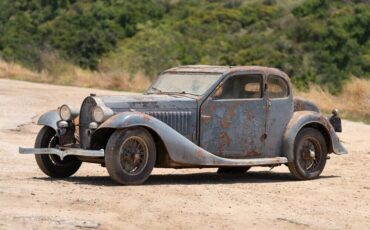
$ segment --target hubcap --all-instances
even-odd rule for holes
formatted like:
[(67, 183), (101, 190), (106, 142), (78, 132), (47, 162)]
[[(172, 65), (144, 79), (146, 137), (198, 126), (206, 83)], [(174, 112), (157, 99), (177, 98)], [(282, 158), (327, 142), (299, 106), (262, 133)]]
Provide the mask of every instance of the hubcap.
[(127, 138), (121, 145), (119, 154), (120, 156), (120, 162), (122, 170), (126, 173), (132, 175), (137, 175), (141, 173), (144, 169), (148, 161), (148, 148), (146, 143), (141, 137), (135, 136), (134, 136)]

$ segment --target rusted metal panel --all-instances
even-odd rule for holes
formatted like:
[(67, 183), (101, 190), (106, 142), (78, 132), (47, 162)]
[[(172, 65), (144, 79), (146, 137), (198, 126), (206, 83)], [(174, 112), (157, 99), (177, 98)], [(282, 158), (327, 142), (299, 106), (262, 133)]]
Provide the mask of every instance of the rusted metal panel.
[(263, 156), (263, 145), (264, 139), (262, 137), (264, 133), (264, 124), (265, 120), (264, 109), (264, 101), (263, 97), (258, 99), (220, 100), (215, 100), (209, 99), (201, 106), (200, 131), (200, 146), (210, 152), (216, 155), (229, 158), (257, 158)]

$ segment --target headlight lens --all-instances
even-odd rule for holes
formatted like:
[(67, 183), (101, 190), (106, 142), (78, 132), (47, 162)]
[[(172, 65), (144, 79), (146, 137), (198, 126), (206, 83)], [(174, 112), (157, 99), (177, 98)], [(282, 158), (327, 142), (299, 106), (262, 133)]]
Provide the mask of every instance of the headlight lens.
[(110, 117), (114, 115), (114, 112), (109, 108), (102, 106), (95, 106), (93, 110), (93, 118), (95, 122), (100, 123), (104, 121)]
[(105, 117), (104, 110), (100, 107), (98, 106), (94, 108), (93, 113), (93, 117), (95, 121), (99, 123), (103, 121)]
[(72, 118), (72, 112), (69, 106), (67, 105), (62, 105), (59, 110), (59, 114), (62, 119), (62, 120), (67, 121), (71, 120)]

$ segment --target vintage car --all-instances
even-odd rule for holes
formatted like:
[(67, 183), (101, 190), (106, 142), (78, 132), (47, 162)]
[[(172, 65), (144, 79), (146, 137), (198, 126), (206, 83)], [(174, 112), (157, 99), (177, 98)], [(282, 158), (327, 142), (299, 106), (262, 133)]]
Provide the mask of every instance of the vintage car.
[(140, 184), (147, 180), (154, 167), (181, 168), (218, 168), (218, 173), (244, 173), (253, 166), (273, 166), (287, 165), (293, 177), (301, 180), (318, 178), (323, 170), (330, 153), (341, 155), (348, 153), (337, 138), (336, 131), (341, 131), (341, 121), (336, 109), (330, 118), (325, 117), (313, 103), (300, 98), (294, 98), (288, 76), (278, 69), (254, 66), (202, 66), (198, 65), (177, 67), (164, 71), (143, 95), (99, 96), (92, 94), (84, 100), (79, 111), (66, 104), (44, 114), (38, 119), (38, 124), (43, 126), (36, 139), (35, 148), (19, 148), (21, 154), (35, 154), (37, 165), (47, 176), (59, 178), (71, 176), (80, 168), (82, 162), (97, 163), (105, 166), (112, 179), (120, 184)]

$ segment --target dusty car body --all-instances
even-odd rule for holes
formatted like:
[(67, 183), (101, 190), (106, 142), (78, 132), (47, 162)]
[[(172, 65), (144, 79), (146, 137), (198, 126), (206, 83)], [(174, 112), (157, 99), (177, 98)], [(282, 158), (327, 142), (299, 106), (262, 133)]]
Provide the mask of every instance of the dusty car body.
[(333, 153), (340, 155), (347, 153), (335, 132), (341, 130), (340, 118), (335, 110), (331, 118), (325, 117), (313, 103), (300, 98), (294, 98), (288, 76), (280, 70), (266, 67), (252, 66), (231, 67), (227, 66), (181, 66), (164, 71), (144, 95), (120, 96), (102, 96), (90, 95), (83, 102), (80, 109), (74, 109), (67, 105), (43, 114), (38, 120), (38, 124), (44, 126), (36, 140), (35, 148), (20, 148), (20, 153), (36, 154), (36, 160), (42, 171), (51, 177), (63, 177), (72, 175), (83, 162), (99, 163), (107, 167), (109, 173), (116, 182), (123, 184), (141, 184), (148, 178), (153, 167), (194, 168), (214, 167), (219, 168), (219, 173), (243, 173), (253, 166), (267, 166), (271, 167), (286, 164), (296, 179), (310, 179), (317, 178), (324, 168), (328, 154)]

